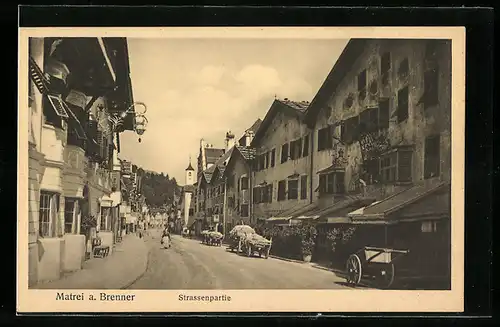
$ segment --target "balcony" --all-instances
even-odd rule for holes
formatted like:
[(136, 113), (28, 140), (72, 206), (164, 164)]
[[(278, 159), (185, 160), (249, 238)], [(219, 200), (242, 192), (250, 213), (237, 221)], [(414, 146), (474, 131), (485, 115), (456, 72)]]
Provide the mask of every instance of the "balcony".
[(85, 156), (85, 151), (77, 146), (71, 145), (67, 145), (64, 150), (64, 161), (66, 165), (66, 169), (77, 172), (85, 172), (85, 169), (88, 165), (88, 160)]
[(91, 162), (86, 159), (85, 164), (86, 165), (85, 169), (87, 176), (88, 181), (95, 185), (105, 189), (110, 192), (111, 190), (112, 181), (111, 176), (111, 172), (107, 169), (99, 167), (95, 162)]

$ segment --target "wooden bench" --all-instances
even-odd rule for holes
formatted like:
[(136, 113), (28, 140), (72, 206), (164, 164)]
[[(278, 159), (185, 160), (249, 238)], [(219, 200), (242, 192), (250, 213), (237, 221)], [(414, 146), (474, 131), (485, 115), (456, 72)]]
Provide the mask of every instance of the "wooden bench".
[(96, 238), (94, 239), (93, 240), (93, 256), (98, 258), (102, 258), (106, 257), (109, 253), (110, 247), (105, 245), (102, 245), (102, 243), (101, 239), (97, 238)]

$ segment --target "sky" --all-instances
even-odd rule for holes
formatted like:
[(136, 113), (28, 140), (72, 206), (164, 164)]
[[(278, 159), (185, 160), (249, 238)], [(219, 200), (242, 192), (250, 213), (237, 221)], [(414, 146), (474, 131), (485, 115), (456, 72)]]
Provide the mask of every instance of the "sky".
[(275, 97), (299, 101), (311, 101), (324, 81), (346, 44), (348, 40), (303, 39), (165, 39), (128, 38), (130, 73), (134, 100), (146, 103), (148, 126), (138, 143), (139, 136), (131, 132), (121, 133), (119, 158), (131, 161), (144, 169), (163, 173), (175, 178), (180, 185), (184, 184), (185, 170), (189, 163), (189, 157), (195, 169), (201, 139), (217, 148), (223, 148), (226, 131), (232, 131), (238, 139), (258, 118), (263, 119)]

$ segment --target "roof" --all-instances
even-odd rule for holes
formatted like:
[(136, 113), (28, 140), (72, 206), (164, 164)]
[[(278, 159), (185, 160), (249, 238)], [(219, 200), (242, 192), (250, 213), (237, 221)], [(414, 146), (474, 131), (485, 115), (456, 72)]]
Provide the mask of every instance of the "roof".
[[(224, 163), (227, 159), (229, 159), (233, 151), (234, 147), (232, 147), (232, 148), (225, 152), (223, 151), (222, 155), (217, 158), (218, 159), (214, 161), (213, 165), (202, 172), (205, 179), (207, 183), (210, 183), (216, 167), (225, 166)], [(214, 149), (210, 148), (208, 148), (212, 150)]]
[(224, 172), (229, 171), (227, 172), (231, 171), (231, 167), (233, 166), (233, 162), (235, 161), (237, 157), (243, 158), (243, 160), (248, 161), (254, 159), (255, 153), (255, 149), (248, 147), (237, 145), (233, 148), (233, 150), (231, 156), (224, 170)]
[(205, 148), (205, 152), (206, 162), (208, 164), (214, 164), (220, 157), (224, 155), (225, 151), (224, 149), (212, 148)]
[(335, 92), (340, 83), (346, 75), (351, 69), (353, 65), (362, 53), (369, 39), (351, 39), (348, 43), (339, 57), (322, 85), (310, 104), (304, 119), (311, 127), (321, 109), (325, 106), (327, 102)]
[(256, 132), (251, 144), (253, 146), (257, 146), (261, 140), (265, 133), (267, 129), (271, 124), (274, 118), (279, 111), (289, 116), (298, 118), (302, 120), (309, 107), (309, 103), (305, 101), (297, 102), (299, 101), (292, 101), (286, 98), (282, 100), (280, 99), (275, 99), (267, 113), (264, 119)]
[(191, 161), (188, 166), (185, 170), (188, 171), (194, 171), (194, 168), (192, 166)]
[[(348, 215), (354, 220), (382, 220), (408, 206), (428, 197), (429, 199), (429, 195), (433, 195), (431, 198), (437, 199), (438, 197), (434, 195), (439, 191), (450, 189), (450, 184), (447, 182), (425, 183), (425, 182), (406, 189), (378, 202), (366, 207), (360, 212), (352, 212)], [(426, 208), (430, 211), (444, 213), (450, 210), (449, 208), (443, 208), (439, 203), (435, 203), (431, 206), (427, 204)], [(424, 213), (421, 211), (419, 216), (424, 216)]]
[[(260, 126), (262, 122), (262, 121), (259, 117), (253, 124), (251, 127), (244, 131), (246, 132), (244, 133), (249, 132), (253, 132), (255, 134), (258, 129)], [(246, 135), (244, 134), (238, 141), (240, 144), (243, 141)]]

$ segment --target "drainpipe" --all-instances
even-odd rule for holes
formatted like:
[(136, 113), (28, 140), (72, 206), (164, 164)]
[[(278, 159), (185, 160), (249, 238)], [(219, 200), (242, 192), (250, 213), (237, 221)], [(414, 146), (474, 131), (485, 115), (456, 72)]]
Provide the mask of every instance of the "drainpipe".
[(254, 214), (253, 199), (253, 172), (250, 165), (250, 167), (247, 166), (249, 174), (248, 173), (249, 179), (249, 204), (251, 221), (254, 222), (255, 220)]
[(313, 185), (314, 161), (314, 159), (313, 161), (315, 151), (314, 150), (314, 134), (315, 129), (314, 128), (314, 124), (310, 134), (310, 140), (311, 144), (310, 145), (310, 204), (314, 203), (313, 202), (313, 193), (314, 195)]

